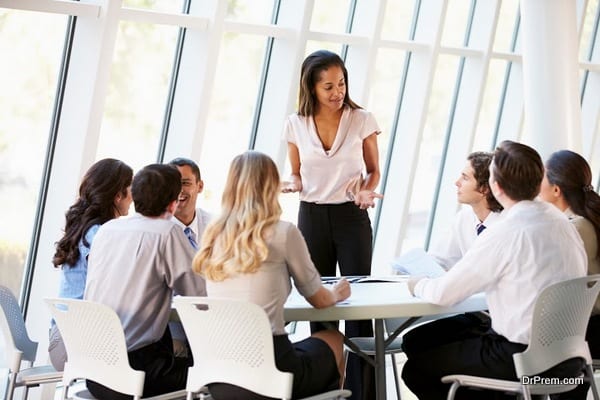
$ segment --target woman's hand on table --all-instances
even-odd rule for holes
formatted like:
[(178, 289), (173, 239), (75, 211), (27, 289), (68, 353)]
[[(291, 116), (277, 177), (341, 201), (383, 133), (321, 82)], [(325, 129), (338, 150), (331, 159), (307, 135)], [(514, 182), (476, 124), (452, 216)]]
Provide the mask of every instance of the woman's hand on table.
[(345, 278), (341, 278), (341, 279), (331, 286), (331, 290), (335, 297), (337, 303), (341, 301), (345, 300), (350, 296), (351, 292), (350, 284)]
[(350, 296), (350, 284), (345, 278), (341, 278), (340, 280), (330, 286), (331, 285), (322, 285), (316, 293), (310, 297), (306, 297), (306, 300), (314, 307), (318, 309), (332, 306), (346, 299)]

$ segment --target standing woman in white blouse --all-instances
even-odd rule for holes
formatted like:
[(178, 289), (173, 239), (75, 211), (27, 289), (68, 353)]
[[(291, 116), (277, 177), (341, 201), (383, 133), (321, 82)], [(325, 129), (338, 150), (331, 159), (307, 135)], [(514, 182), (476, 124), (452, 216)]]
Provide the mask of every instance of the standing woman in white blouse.
[[(553, 204), (566, 214), (581, 236), (588, 258), (588, 274), (600, 274), (600, 197), (591, 184), (592, 175), (590, 166), (584, 158), (577, 153), (567, 150), (560, 150), (551, 155), (545, 164), (545, 175), (542, 183), (539, 197), (543, 200)], [(588, 326), (586, 337), (593, 359), (600, 359), (600, 297), (596, 302)]]
[[(338, 263), (342, 276), (361, 275), (370, 275), (372, 254), (372, 229), (367, 209), (375, 205), (375, 199), (383, 196), (374, 192), (380, 180), (377, 139), (380, 130), (374, 117), (351, 100), (347, 90), (348, 74), (342, 59), (336, 54), (325, 50), (319, 50), (309, 55), (304, 61), (301, 68), (298, 111), (287, 118), (284, 133), (288, 146), (288, 154), (291, 165), (291, 178), (281, 187), (284, 193), (299, 192), (301, 200), (298, 217), (298, 227), (306, 240), (312, 260), (322, 276), (335, 276)], [(354, 398), (369, 398), (366, 387), (353, 387), (354, 383), (363, 379), (358, 357), (352, 357), (347, 372), (347, 380)], [(346, 336), (372, 336), (372, 321), (347, 321), (345, 325)], [(313, 331), (322, 328), (312, 325)]]

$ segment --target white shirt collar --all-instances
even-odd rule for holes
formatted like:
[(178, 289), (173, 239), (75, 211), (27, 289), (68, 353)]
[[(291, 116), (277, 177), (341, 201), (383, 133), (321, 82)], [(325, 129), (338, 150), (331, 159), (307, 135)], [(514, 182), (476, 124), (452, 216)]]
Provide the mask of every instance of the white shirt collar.
[(192, 230), (194, 234), (198, 235), (198, 212), (195, 212), (194, 218), (193, 219), (189, 225), (186, 225), (174, 216), (172, 217), (172, 221), (176, 223), (178, 225), (183, 229), (188, 228), (188, 227)]

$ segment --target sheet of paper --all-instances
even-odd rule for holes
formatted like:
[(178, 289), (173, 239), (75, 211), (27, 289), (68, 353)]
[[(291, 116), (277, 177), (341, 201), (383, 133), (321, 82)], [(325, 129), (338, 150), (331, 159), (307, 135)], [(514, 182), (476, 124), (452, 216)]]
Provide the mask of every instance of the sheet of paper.
[(392, 267), (395, 272), (401, 274), (407, 274), (413, 276), (426, 276), (432, 278), (438, 277), (442, 275), (446, 272), (435, 260), (422, 249), (416, 248), (409, 251), (395, 259), (392, 263)]
[(403, 282), (407, 281), (410, 277), (409, 275), (405, 274), (397, 274), (399, 275), (377, 276), (367, 276), (358, 280), (354, 281), (357, 283), (378, 282)]
[(344, 277), (350, 283), (355, 283), (378, 282), (404, 282), (410, 278), (410, 275), (406, 274), (395, 274), (397, 275), (377, 276), (360, 276), (328, 277), (322, 277), (322, 282), (325, 284), (334, 284)]

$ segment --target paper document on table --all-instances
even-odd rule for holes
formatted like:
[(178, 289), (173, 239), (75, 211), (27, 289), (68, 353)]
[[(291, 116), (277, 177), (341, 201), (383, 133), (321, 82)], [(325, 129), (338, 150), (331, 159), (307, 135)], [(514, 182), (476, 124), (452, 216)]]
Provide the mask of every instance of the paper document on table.
[(358, 283), (379, 283), (390, 282), (394, 283), (401, 282), (406, 282), (410, 276), (406, 274), (396, 274), (398, 275), (380, 276), (366, 276), (353, 282)]
[(426, 276), (432, 278), (438, 277), (442, 275), (446, 272), (443, 267), (438, 264), (433, 257), (432, 257), (422, 249), (416, 248), (409, 251), (395, 259), (392, 263), (392, 267), (395, 272), (401, 274), (408, 274), (412, 276)]
[(350, 276), (322, 277), (321, 279), (323, 284), (334, 284), (338, 282), (342, 278), (346, 279), (349, 283), (386, 282), (405, 282), (410, 276), (406, 274), (395, 274), (397, 275), (381, 276)]

